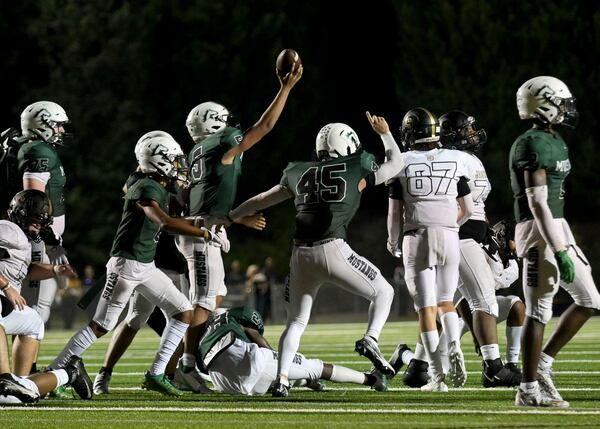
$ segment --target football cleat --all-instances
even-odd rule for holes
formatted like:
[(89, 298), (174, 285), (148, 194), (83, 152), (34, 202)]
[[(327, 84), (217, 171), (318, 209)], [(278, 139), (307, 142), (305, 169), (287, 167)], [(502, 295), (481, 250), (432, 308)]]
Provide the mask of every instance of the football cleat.
[(317, 392), (321, 392), (325, 390), (325, 384), (319, 379), (310, 379), (306, 381), (306, 383), (305, 387)]
[(372, 389), (379, 392), (384, 392), (388, 390), (387, 377), (377, 369), (373, 369), (370, 374), (375, 377), (375, 380), (371, 386), (371, 390)]
[(534, 407), (548, 407), (552, 406), (550, 399), (543, 394), (537, 386), (533, 391), (529, 392), (524, 391), (521, 387), (519, 387), (516, 394), (515, 403), (516, 406)]
[(14, 379), (10, 373), (4, 373), (0, 375), (0, 396), (12, 396), (17, 398), (23, 403), (29, 403), (27, 404), (36, 403), (40, 398), (39, 393), (29, 389), (24, 386), (20, 384)]
[(448, 392), (448, 387), (444, 380), (444, 375), (442, 374), (435, 377), (431, 377), (428, 383), (420, 387), (421, 391), (428, 392), (439, 392), (443, 393)]
[(452, 383), (454, 387), (462, 387), (466, 383), (467, 377), (467, 373), (464, 362), (464, 357), (460, 345), (457, 341), (452, 341), (449, 345), (448, 353), (450, 365), (448, 372), (448, 376)]
[(95, 395), (108, 394), (109, 392), (109, 384), (111, 379), (112, 371), (102, 367), (96, 376), (93, 386), (93, 391)]
[(483, 368), (481, 380), (482, 380), (482, 385), (487, 388), (502, 386), (506, 386), (510, 387), (519, 385), (522, 377), (512, 372), (503, 365), (501, 359), (498, 358), (493, 360), (487, 360), (483, 362)]
[(272, 397), (288, 397), (289, 395), (290, 388), (289, 384), (283, 384), (280, 379), (278, 379), (273, 386), (272, 391), (271, 390)]
[(152, 375), (148, 372), (146, 372), (142, 386), (143, 389), (156, 391), (165, 395), (170, 396), (182, 396), (183, 392), (172, 385), (169, 379), (164, 374)]
[[(402, 356), (405, 351), (412, 351), (406, 344), (398, 344), (391, 357), (389, 361), (390, 364), (393, 368), (396, 374), (398, 374), (404, 364), (403, 359), (402, 361)], [(391, 381), (395, 374), (388, 377)]]
[(185, 373), (181, 359), (178, 364), (172, 384), (174, 386), (183, 391), (190, 391), (201, 394), (210, 394), (214, 392), (211, 389), (207, 387), (204, 380), (198, 371), (195, 368)]
[(69, 376), (69, 381), (67, 384), (77, 393), (80, 398), (85, 400), (92, 399), (93, 395), (93, 384), (84, 366), (82, 359), (78, 356), (73, 355), (68, 360), (64, 368)]
[(551, 404), (550, 406), (560, 408), (567, 408), (570, 406), (569, 402), (565, 401), (557, 390), (549, 373), (538, 372), (537, 377), (539, 388), (542, 394), (547, 397)]
[(355, 351), (364, 356), (371, 361), (375, 368), (382, 372), (386, 376), (395, 374), (394, 369), (383, 356), (380, 351), (376, 340), (369, 336), (366, 336), (355, 342)]
[(429, 365), (428, 362), (420, 360), (413, 358), (409, 363), (406, 371), (403, 378), (403, 384), (413, 388), (419, 388), (427, 384), (429, 379), (428, 370)]
[(519, 367), (518, 369), (517, 363), (505, 363), (504, 367), (520, 377), (522, 377), (522, 373), (521, 371)]

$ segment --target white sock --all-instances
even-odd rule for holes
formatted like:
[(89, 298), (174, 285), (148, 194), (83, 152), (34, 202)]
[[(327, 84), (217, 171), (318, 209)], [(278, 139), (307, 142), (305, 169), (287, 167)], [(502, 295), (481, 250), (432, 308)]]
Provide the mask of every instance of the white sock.
[(541, 352), (538, 364), (538, 368), (540, 372), (548, 372), (551, 368), (554, 361), (554, 358), (550, 356), (543, 352)]
[(498, 344), (487, 344), (489, 345), (484, 345), (480, 347), (481, 354), (484, 360), (494, 360), (500, 358), (500, 355), (499, 348)]
[(74, 355), (81, 356), (85, 350), (95, 343), (98, 339), (90, 327), (87, 325), (74, 335), (73, 335), (67, 344), (51, 365), (49, 367), (52, 369), (56, 369), (64, 367), (69, 358)]
[(426, 353), (424, 348), (422, 344), (421, 343), (417, 343), (415, 349), (414, 355), (414, 359), (415, 359), (427, 362), (428, 361)]
[(506, 361), (509, 363), (518, 363), (521, 345), (521, 340), (522, 326), (508, 326), (507, 324), (506, 329), (507, 348), (506, 355)]
[(57, 387), (59, 387), (65, 385), (69, 382), (69, 376), (67, 372), (63, 369), (59, 369), (57, 370), (53, 370), (49, 372), (53, 374), (54, 374), (57, 380)]
[(447, 337), (443, 331), (439, 338), (439, 345), (438, 347), (442, 364), (443, 372), (446, 373), (448, 372), (450, 365), (448, 355), (448, 346)]
[(404, 365), (408, 365), (409, 362), (414, 358), (415, 354), (410, 350), (406, 350), (402, 353), (401, 358), (401, 360)]
[(388, 318), (393, 300), (394, 294), (393, 288), (389, 285), (386, 284), (385, 288), (380, 288), (375, 297), (371, 302), (368, 311), (368, 321), (366, 335), (370, 336), (376, 340), (378, 340), (384, 325)]
[(421, 332), (421, 339), (424, 348), (426, 352), (429, 363), (429, 365), (432, 375), (434, 378), (443, 373), (443, 368), (439, 351), (439, 335), (437, 330), (434, 331)]
[(458, 320), (458, 316), (456, 312), (447, 312), (442, 314), (440, 318), (442, 324), (443, 330), (447, 337), (447, 343), (457, 342), (457, 344), (460, 344), (460, 332)]
[(299, 347), (301, 337), (304, 331), (306, 325), (295, 321), (290, 323), (284, 331), (280, 338), (279, 343), (278, 374), (286, 378), (287, 379), (289, 375), (289, 371), (296, 353)]
[(191, 368), (195, 368), (196, 366), (196, 358), (193, 354), (189, 353), (183, 353), (182, 358), (182, 364), (184, 367)]
[(161, 338), (159, 349), (155, 357), (155, 359), (150, 369), (149, 374), (154, 376), (155, 375), (163, 374), (170, 359), (180, 343), (189, 325), (189, 324), (171, 318), (165, 329)]
[(365, 380), (365, 374), (346, 367), (337, 365), (333, 365), (332, 371), (331, 375), (330, 380), (334, 382), (345, 383), (363, 384)]
[(522, 390), (525, 392), (531, 392), (537, 389), (538, 387), (538, 382), (536, 381), (532, 381), (534, 382), (521, 382), (520, 385), (521, 390)]

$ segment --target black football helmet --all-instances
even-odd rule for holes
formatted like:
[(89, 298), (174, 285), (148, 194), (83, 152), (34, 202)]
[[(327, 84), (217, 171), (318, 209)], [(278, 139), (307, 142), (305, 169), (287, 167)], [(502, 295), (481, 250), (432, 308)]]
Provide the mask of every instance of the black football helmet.
[(52, 211), (50, 202), (46, 194), (38, 190), (30, 189), (18, 192), (13, 198), (7, 211), (8, 219), (19, 226), (29, 238), (34, 240), (39, 237), (39, 233), (32, 237), (28, 227), (33, 224), (40, 224), (40, 230), (49, 227), (52, 222)]
[(461, 111), (455, 110), (446, 113), (439, 118), (439, 122), (441, 131), (441, 143), (444, 148), (462, 150), (466, 150), (475, 152), (479, 150), (487, 140), (487, 135), (484, 129), (479, 127), (474, 117), (467, 114)]
[(400, 130), (402, 146), (404, 151), (415, 149), (415, 145), (439, 142), (440, 138), (440, 128), (436, 116), (427, 109), (421, 107), (417, 107), (408, 111), (404, 116)]
[(509, 241), (513, 241), (514, 239), (515, 224), (513, 222), (506, 220), (502, 220), (493, 225), (493, 226), (490, 230), (489, 244), (490, 250), (497, 250), (505, 267), (508, 266), (508, 260), (517, 258), (515, 254), (509, 245)]

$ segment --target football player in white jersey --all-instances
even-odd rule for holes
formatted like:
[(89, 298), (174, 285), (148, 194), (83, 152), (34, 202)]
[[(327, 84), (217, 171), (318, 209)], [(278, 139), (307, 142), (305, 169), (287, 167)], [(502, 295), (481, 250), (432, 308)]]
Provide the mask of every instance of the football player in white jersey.
[(7, 220), (0, 220), (0, 325), (7, 334), (16, 336), (13, 346), (13, 367), (12, 372), (18, 376), (28, 376), (44, 335), (44, 323), (40, 315), (32, 308), (27, 306), (25, 299), (20, 295), (22, 282), (26, 277), (32, 280), (40, 280), (52, 278), (58, 275), (77, 276), (69, 265), (54, 265), (43, 263), (32, 263), (31, 244), (33, 240), (38, 240), (41, 229), (52, 224), (49, 199), (44, 192), (32, 189), (19, 192), (13, 198), (7, 211)]
[(488, 264), (483, 246), (487, 237), (489, 227), (485, 210), (485, 200), (492, 189), (483, 164), (476, 154), (487, 140), (485, 129), (479, 127), (474, 117), (463, 112), (454, 110), (446, 113), (439, 118), (441, 133), (441, 142), (443, 147), (462, 151), (466, 154), (464, 166), (467, 170), (470, 178), (469, 185), (474, 206), (474, 210), (471, 216), (459, 229), (460, 257), (459, 272), (460, 280), (458, 289), (468, 303), (472, 313), (474, 335), (479, 345), (483, 361), (483, 368), (481, 380), (484, 387), (515, 386), (520, 383), (519, 377), (503, 366), (500, 354), (497, 335), (496, 320), (498, 316), (498, 305), (495, 293), (495, 281), (491, 266)]
[(447, 388), (439, 351), (440, 339), (436, 324), (436, 316), (438, 312), (444, 330), (447, 335), (450, 364), (448, 375), (454, 386), (458, 387), (464, 385), (467, 376), (460, 344), (460, 334), (457, 315), (453, 302), (458, 280), (459, 250), (458, 227), (469, 218), (473, 205), (468, 184), (469, 176), (464, 153), (440, 148), (440, 133), (438, 120), (428, 109), (416, 108), (406, 113), (402, 121), (401, 134), (403, 146), (410, 151), (403, 153), (404, 166), (391, 185), (388, 216), (388, 250), (396, 256), (399, 242), (401, 219), (404, 218), (402, 246), (402, 252), (406, 283), (419, 315), (420, 337), (428, 359), (432, 375), (428, 383), (420, 388), (425, 391), (446, 392)]

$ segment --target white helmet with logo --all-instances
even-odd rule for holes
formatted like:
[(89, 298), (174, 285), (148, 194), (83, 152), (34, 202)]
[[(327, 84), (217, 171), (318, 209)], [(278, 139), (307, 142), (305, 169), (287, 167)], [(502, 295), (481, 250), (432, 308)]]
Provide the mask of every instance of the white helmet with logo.
[(354, 130), (348, 125), (341, 123), (331, 123), (324, 126), (319, 132), (316, 138), (316, 151), (318, 159), (327, 158), (335, 158), (349, 155), (356, 152), (361, 147), (359, 139)]
[(135, 153), (140, 169), (144, 173), (151, 173), (155, 172), (165, 177), (175, 179), (186, 184), (188, 180), (188, 170), (187, 161), (183, 152), (179, 144), (170, 136), (166, 132), (165, 135), (156, 135), (145, 139), (136, 145)]
[(517, 91), (516, 98), (519, 115), (521, 119), (537, 119), (548, 124), (560, 124), (572, 127), (576, 125), (579, 116), (575, 106), (575, 99), (572, 95), (568, 87), (559, 79), (549, 76), (539, 76), (528, 80)]
[(228, 110), (222, 105), (211, 101), (199, 104), (191, 110), (186, 120), (186, 126), (190, 135), (194, 140), (198, 139), (202, 139), (209, 135), (217, 133), (226, 127), (230, 114)]
[(68, 122), (69, 120), (65, 111), (61, 106), (56, 103), (49, 101), (38, 101), (26, 107), (21, 114), (21, 127), (23, 136), (28, 137), (38, 137), (51, 144), (62, 144), (62, 140), (65, 134), (64, 132), (56, 129)]
[(154, 130), (156, 131), (151, 131), (146, 133), (141, 137), (140, 138), (136, 144), (134, 151), (137, 158), (139, 163), (138, 155), (140, 149), (142, 144), (147, 140), (154, 137), (165, 137), (170, 138), (174, 140), (172, 136), (168, 133), (160, 130)]

